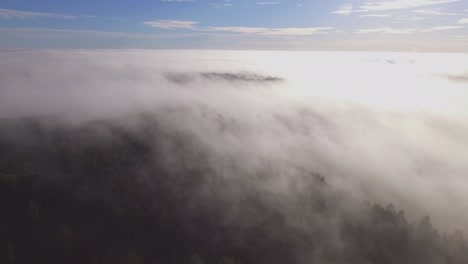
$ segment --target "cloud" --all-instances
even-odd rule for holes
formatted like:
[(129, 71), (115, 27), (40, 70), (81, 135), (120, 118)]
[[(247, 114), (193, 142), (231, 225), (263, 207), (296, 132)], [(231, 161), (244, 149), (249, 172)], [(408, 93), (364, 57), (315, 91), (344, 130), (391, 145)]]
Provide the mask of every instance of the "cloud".
[(269, 35), (274, 36), (294, 36), (309, 35), (321, 33), (324, 33), (335, 28), (331, 27), (323, 27), (301, 28), (274, 28), (252, 27), (207, 27), (206, 29), (210, 30), (228, 32), (247, 34)]
[(267, 2), (258, 2), (255, 4), (260, 5), (276, 5), (280, 3), (281, 2), (275, 1), (271, 1)]
[(11, 36), (31, 36), (35, 37), (40, 36), (46, 37), (48, 35), (53, 34), (53, 36), (77, 36), (100, 37), (109, 37), (132, 38), (159, 38), (164, 36), (134, 33), (118, 32), (105, 31), (87, 30), (54, 29), (52, 28), (0, 28), (0, 34), (7, 34)]
[(205, 32), (194, 31), (182, 33), (178, 32), (160, 34), (154, 33), (139, 33), (117, 32), (104, 31), (82, 30), (56, 29), (50, 28), (0, 28), (0, 49), (34, 49), (43, 48), (47, 49), (54, 48), (71, 48), (86, 49), (93, 48), (106, 49), (111, 48), (115, 49), (122, 48), (162, 48), (166, 49), (175, 48), (192, 48), (199, 43), (203, 43), (211, 38), (221, 38), (220, 34)]
[(426, 32), (424, 33), (430, 32), (441, 31), (459, 29), (464, 28), (464, 26), (460, 26), (454, 25), (456, 26), (436, 26), (426, 29), (418, 29), (412, 28), (400, 29), (396, 29), (389, 27), (382, 27), (363, 29), (357, 29), (355, 32), (359, 34), (368, 34), (372, 33), (389, 34), (410, 34), (420, 32)]
[(165, 29), (189, 29), (194, 30), (195, 28), (194, 26), (199, 23), (195, 21), (190, 21), (170, 20), (157, 20), (153, 21), (149, 21), (142, 23), (151, 27)]
[[(468, 55), (372, 53), (260, 52), (138, 50), (134, 51), (49, 51), (0, 52), (0, 92), (0, 116), (12, 117), (56, 113), (60, 116), (88, 114), (93, 122), (78, 123), (79, 130), (69, 130), (67, 126), (52, 130), (41, 124), (24, 120), (24, 126), (41, 142), (11, 146), (20, 150), (32, 146), (31, 153), (50, 153), (55, 160), (69, 162), (56, 170), (40, 156), (33, 156), (34, 174), (40, 176), (43, 167), (59, 177), (70, 168), (81, 167), (81, 159), (91, 158), (83, 165), (92, 165), (92, 172), (103, 173), (112, 185), (115, 175), (93, 167), (103, 163), (118, 169), (112, 161), (117, 160), (135, 165), (130, 167), (132, 191), (126, 198), (140, 191), (139, 185), (157, 188), (142, 192), (143, 210), (157, 211), (159, 206), (145, 205), (146, 201), (162, 201), (163, 211), (185, 221), (190, 228), (202, 223), (197, 234), (225, 247), (225, 241), (236, 240), (236, 246), (258, 238), (270, 245), (256, 255), (262, 256), (273, 250), (278, 261), (266, 261), (262, 263), (346, 263), (362, 263), (363, 258), (334, 262), (335, 253), (322, 262), (305, 256), (297, 261), (284, 261), (278, 257), (291, 250), (296, 256), (309, 248), (292, 246), (275, 239), (279, 236), (312, 244), (331, 252), (355, 252), (345, 243), (329, 243), (334, 239), (348, 242), (362, 252), (375, 252), (375, 247), (361, 246), (371, 240), (380, 248), (394, 248), (394, 229), (403, 235), (403, 242), (416, 240), (429, 244), (426, 233), (414, 235), (399, 227), (393, 229), (393, 214), (384, 222), (380, 220), (387, 211), (377, 210), (370, 216), (351, 204), (362, 200), (385, 204), (391, 202), (404, 209), (410, 223), (428, 213), (436, 226), (455, 226), (468, 229), (467, 175), (468, 121), (465, 116), (467, 96), (465, 86), (426, 76), (441, 71), (450, 74), (459, 74), (453, 65), (464, 65)], [(237, 73), (243, 70), (282, 77), (286, 81), (261, 84), (247, 81), (233, 82), (203, 77), (183, 85), (164, 78), (166, 73), (206, 72)], [(269, 222), (256, 221), (259, 214), (291, 227), (286, 229), (231, 228), (234, 220), (240, 219), (270, 228)], [(305, 184), (314, 171), (324, 175), (328, 184), (319, 190)], [(329, 188), (343, 190), (338, 196), (350, 203), (337, 203), (333, 197), (321, 199), (321, 190), (327, 192)], [(432, 263), (432, 245), (418, 244), (416, 255), (428, 256), (425, 263)], [(360, 216), (370, 222), (372, 232), (361, 237)], [(188, 217), (178, 206), (198, 216), (198, 212), (215, 212), (212, 218)], [(158, 192), (169, 190), (176, 203), (164, 203)], [(249, 236), (233, 236), (219, 242), (219, 233), (231, 234), (249, 231)], [(88, 199), (89, 191), (78, 181), (79, 194)], [(217, 222), (223, 220), (214, 233), (204, 227)], [(90, 190), (107, 199), (106, 193), (98, 186)], [(52, 141), (57, 148), (38, 148)], [(109, 199), (113, 203), (134, 205), (129, 202)], [(459, 115), (444, 114), (449, 109), (455, 109)], [(92, 148), (76, 148), (82, 141)], [(303, 237), (301, 230), (310, 230), (310, 236)], [(401, 260), (408, 259), (408, 251), (403, 251)], [(349, 223), (343, 216), (348, 214), (354, 216)], [(136, 154), (127, 159), (122, 153)], [(10, 141), (2, 140), (2, 146), (8, 146)], [(379, 240), (381, 233), (390, 240)], [(111, 185), (120, 195), (122, 189)], [(149, 161), (153, 170), (146, 170)], [(384, 105), (395, 106), (383, 110)]]
[(449, 3), (457, 2), (460, 0), (393, 0), (395, 1), (373, 2), (367, 2), (355, 9), (353, 4), (351, 3), (340, 6), (336, 11), (332, 12), (333, 14), (348, 15), (352, 13), (361, 12), (368, 12), (383, 11), (404, 9), (408, 9), (420, 7), (425, 6), (435, 5)]
[[(395, 54), (391, 53), (356, 54), (301, 52), (156, 51), (103, 51), (36, 51), (0, 52), (0, 92), (0, 115), (4, 117), (52, 114), (79, 116), (94, 118), (120, 116), (133, 111), (159, 110), (162, 118), (156, 123), (163, 128), (174, 126), (191, 136), (189, 143), (201, 142), (217, 158), (202, 164), (213, 166), (212, 176), (222, 175), (237, 180), (246, 180), (243, 186), (287, 191), (292, 185), (287, 181), (296, 175), (291, 168), (298, 167), (324, 173), (332, 186), (343, 186), (374, 201), (394, 202), (410, 213), (430, 213), (438, 223), (468, 225), (468, 205), (466, 201), (468, 163), (466, 155), (468, 125), (466, 117), (466, 90), (458, 84), (433, 78), (432, 73), (462, 74), (455, 65), (465, 65), (466, 55)], [(244, 71), (282, 77), (285, 81), (259, 85), (255, 82), (224, 82), (217, 79), (234, 76), (219, 74), (202, 77), (184, 86), (164, 78), (166, 73), (238, 73)], [(273, 185), (252, 185), (259, 179), (267, 180), (269, 174), (260, 174), (258, 168), (267, 168), (282, 180)], [(277, 206), (290, 203), (279, 197)], [(230, 186), (222, 181), (223, 191)], [(129, 124), (133, 124), (132, 119), (125, 119)], [(460, 115), (451, 114), (450, 108)]]
[(458, 23), (463, 24), (468, 24), (468, 18), (463, 18), (459, 20), (458, 19)]
[(387, 14), (364, 14), (366, 15), (361, 15), (358, 17), (363, 18), (369, 17), (380, 18), (385, 18), (392, 17), (391, 15)]
[(207, 27), (208, 30), (220, 31), (229, 32), (239, 33), (248, 34), (260, 34), (264, 32), (267, 32), (268, 30), (267, 28), (255, 27)]
[(23, 11), (7, 9), (0, 9), (0, 18), (8, 19), (13, 18), (29, 19), (40, 18), (45, 18), (66, 19), (74, 19), (78, 17), (76, 16), (60, 14), (49, 13), (35, 12)]
[(213, 31), (246, 34), (266, 35), (273, 36), (299, 36), (310, 35), (315, 34), (324, 33), (335, 28), (331, 27), (321, 27), (299, 28), (277, 28), (255, 27), (194, 27), (199, 22), (194, 21), (162, 20), (152, 21), (144, 22), (144, 24), (155, 28), (168, 29), (186, 29), (204, 31)]
[(212, 3), (212, 7), (213, 6), (216, 8), (221, 8), (230, 7), (234, 5), (230, 3), (220, 3), (222, 4), (216, 3)]
[(396, 1), (373, 2), (368, 2), (361, 6), (360, 7), (361, 9), (369, 11), (380, 11), (391, 10), (408, 9), (426, 6), (442, 4), (458, 2), (460, 0), (394, 0)]
[(234, 5), (231, 2), (231, 0), (225, 0), (224, 3), (212, 3), (211, 5), (215, 7), (216, 8), (220, 8), (231, 7)]
[(341, 6), (335, 11), (331, 13), (334, 13), (332, 14), (348, 15), (352, 13), (353, 11), (353, 4), (346, 4)]
[(407, 20), (412, 21), (417, 21), (424, 20), (424, 17), (410, 17), (408, 18), (407, 19)]
[(468, 73), (464, 73), (466, 74), (455, 74), (457, 75), (450, 74), (444, 75), (444, 77), (451, 81), (459, 83), (468, 83)]
[(468, 35), (459, 35), (457, 36), (450, 36), (450, 38), (462, 41), (467, 41), (468, 39)]
[(355, 32), (359, 34), (382, 33), (380, 34), (409, 34), (417, 32), (417, 29), (412, 28), (404, 29), (395, 29), (388, 27), (376, 27), (378, 28), (362, 29), (357, 29)]
[(428, 15), (447, 16), (454, 16), (459, 15), (456, 13), (446, 12), (439, 8), (434, 8), (430, 9), (422, 9), (414, 10), (412, 11), (419, 14)]
[(448, 30), (459, 29), (464, 28), (464, 26), (436, 26), (422, 31), (422, 32), (426, 32), (443, 31)]

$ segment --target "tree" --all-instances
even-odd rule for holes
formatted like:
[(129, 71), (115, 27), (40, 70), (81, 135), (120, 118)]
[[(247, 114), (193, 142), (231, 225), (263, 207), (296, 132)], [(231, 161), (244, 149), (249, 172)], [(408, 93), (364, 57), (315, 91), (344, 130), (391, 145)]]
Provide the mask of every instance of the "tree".
[(220, 264), (240, 264), (242, 263), (238, 262), (234, 259), (230, 257), (224, 257), (217, 263)]
[(8, 260), (10, 264), (14, 264), (16, 263), (15, 259), (14, 248), (12, 244), (8, 244)]
[(134, 251), (129, 251), (131, 252), (128, 252), (124, 260), (124, 263), (127, 264), (141, 264), (142, 262), (140, 258)]
[(189, 263), (192, 264), (204, 264), (204, 263), (201, 257), (197, 254), (196, 254), (192, 256)]
[(28, 213), (29, 219), (33, 222), (37, 221), (37, 220), (39, 216), (39, 208), (37, 204), (34, 201), (30, 200), (28, 204)]

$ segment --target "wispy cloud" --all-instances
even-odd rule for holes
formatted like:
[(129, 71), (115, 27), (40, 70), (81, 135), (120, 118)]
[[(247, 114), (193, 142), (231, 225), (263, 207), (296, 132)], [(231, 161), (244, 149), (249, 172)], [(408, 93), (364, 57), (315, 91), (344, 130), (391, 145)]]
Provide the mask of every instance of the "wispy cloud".
[(154, 21), (148, 21), (143, 23), (146, 25), (154, 28), (169, 29), (167, 30), (174, 29), (188, 29), (195, 30), (195, 25), (199, 23), (195, 21), (190, 21), (170, 20), (156, 20)]
[(360, 5), (360, 9), (370, 11), (380, 11), (391, 10), (408, 9), (426, 6), (442, 4), (458, 2), (460, 0), (395, 0), (393, 1), (380, 1), (368, 2), (361, 6)]
[(464, 26), (437, 26), (424, 30), (422, 31), (424, 32), (429, 32), (440, 31), (451, 30), (464, 28)]
[(273, 28), (251, 27), (206, 27), (207, 30), (219, 31), (236, 33), (249, 34), (265, 35), (276, 36), (300, 36), (317, 34), (329, 32), (335, 28), (331, 27), (324, 27), (302, 28)]
[(0, 18), (8, 19), (15, 18), (25, 19), (44, 18), (66, 19), (74, 19), (78, 17), (76, 16), (61, 14), (47, 13), (37, 12), (21, 11), (17, 10), (5, 9), (0, 9)]
[(381, 34), (409, 34), (417, 32), (417, 29), (412, 28), (402, 29), (396, 29), (388, 27), (376, 27), (378, 28), (359, 29), (358, 28), (355, 32), (359, 34), (369, 34), (374, 33)]
[(454, 16), (459, 15), (456, 13), (443, 11), (442, 9), (438, 8), (433, 8), (431, 9), (422, 9), (414, 10), (412, 11), (419, 14), (428, 15), (445, 16)]
[(224, 2), (222, 3), (212, 3), (211, 5), (217, 8), (222, 8), (234, 6), (233, 5), (231, 2), (231, 0), (224, 0)]
[(91, 37), (108, 38), (118, 38), (122, 40), (127, 39), (154, 39), (158, 40), (169, 39), (180, 39), (204, 36), (208, 37), (213, 36), (224, 36), (213, 32), (200, 32), (198, 31), (191, 33), (157, 34), (134, 33), (105, 31), (89, 30), (58, 29), (50, 28), (10, 28), (0, 27), (0, 36), (20, 37), (33, 38), (47, 38), (54, 37), (52, 38), (80, 37), (93, 38)]
[(418, 21), (426, 19), (423, 17), (408, 17), (403, 19), (402, 17), (400, 20), (414, 21)]
[(260, 34), (268, 30), (267, 28), (253, 27), (208, 27), (207, 30), (220, 31), (237, 33), (250, 34)]
[(280, 3), (279, 1), (266, 1), (264, 2), (258, 2), (255, 4), (260, 5), (276, 5)]
[(468, 24), (468, 18), (463, 18), (459, 20), (458, 19), (458, 23), (463, 24)]
[(64, 29), (42, 28), (0, 28), (0, 34), (6, 34), (13, 35), (13, 34), (26, 36), (33, 37), (38, 35), (44, 37), (49, 36), (52, 34), (55, 36), (67, 36), (71, 35), (78, 36), (84, 36), (97, 37), (95, 36), (104, 37), (109, 37), (132, 38), (141, 38), (158, 37), (155, 35), (151, 35), (134, 33), (118, 32), (101, 31), (89, 30), (78, 30)]
[(464, 26), (454, 25), (450, 25), (448, 26), (435, 26), (430, 28), (424, 29), (408, 28), (400, 29), (396, 29), (389, 27), (384, 26), (375, 28), (359, 29), (356, 30), (355, 33), (362, 34), (372, 34), (370, 33), (379, 34), (404, 34), (421, 33), (425, 33), (439, 31), (452, 30), (465, 28)]
[(317, 34), (324, 33), (328, 33), (336, 28), (330, 27), (319, 27), (297, 28), (292, 27), (290, 28), (278, 28), (256, 27), (195, 27), (199, 23), (195, 21), (164, 20), (158, 20), (154, 21), (150, 21), (144, 22), (145, 25), (156, 28), (167, 29), (187, 29), (207, 32), (211, 31), (222, 32), (236, 33), (243, 34), (262, 35), (277, 36), (301, 36)]
[[(371, 2), (367, 2), (356, 8), (354, 4), (350, 3), (340, 6), (337, 10), (332, 12), (333, 14), (348, 15), (354, 13), (362, 13), (373, 12), (386, 11), (397, 10), (412, 9), (420, 7), (445, 4), (457, 2), (461, 0), (400, 0), (378, 1), (374, 0)], [(434, 9), (425, 9), (413, 10), (417, 13), (428, 15), (458, 15), (454, 13), (445, 12), (440, 9), (432, 8)], [(363, 15), (362, 17), (384, 17), (381, 15), (374, 16), (372, 15)]]
[(462, 41), (464, 42), (468, 41), (468, 35), (459, 35), (455, 36), (449, 36), (448, 38), (458, 41)]
[(339, 7), (336, 11), (332, 12), (334, 14), (344, 15), (348, 15), (352, 13), (353, 13), (353, 7), (354, 5), (350, 3), (351, 4), (346, 4)]
[(385, 18), (392, 17), (391, 15), (387, 14), (365, 14), (363, 15), (358, 16), (361, 18)]

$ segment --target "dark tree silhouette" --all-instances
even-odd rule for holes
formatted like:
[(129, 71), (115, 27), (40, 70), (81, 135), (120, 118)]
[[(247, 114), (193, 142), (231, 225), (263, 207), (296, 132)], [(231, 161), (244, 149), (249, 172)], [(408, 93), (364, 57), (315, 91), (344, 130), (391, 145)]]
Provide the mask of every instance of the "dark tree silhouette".
[(404, 213), (391, 204), (387, 206), (358, 202), (351, 196), (330, 187), (322, 175), (295, 167), (296, 177), (290, 180), (293, 192), (284, 195), (260, 186), (265, 186), (280, 173), (268, 165), (252, 174), (230, 164), (229, 175), (238, 174), (234, 179), (213, 168), (210, 152), (187, 131), (170, 130), (148, 115), (142, 115), (140, 124), (132, 127), (121, 125), (116, 121), (93, 121), (76, 125), (37, 118), (0, 121), (0, 206), (2, 214), (0, 218), (0, 263), (88, 263), (93, 264), (188, 263), (192, 264), (331, 263), (396, 263), (403, 264), (468, 263), (468, 245), (460, 230), (451, 234), (440, 234), (432, 225), (428, 216), (415, 225), (409, 224)]

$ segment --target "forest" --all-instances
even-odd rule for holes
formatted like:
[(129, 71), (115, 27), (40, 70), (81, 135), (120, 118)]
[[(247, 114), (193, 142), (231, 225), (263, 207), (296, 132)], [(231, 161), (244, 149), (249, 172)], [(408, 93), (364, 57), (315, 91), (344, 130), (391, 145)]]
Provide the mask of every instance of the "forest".
[[(226, 159), (221, 167), (213, 152), (188, 131), (167, 126), (152, 114), (140, 114), (131, 125), (121, 121), (108, 119), (70, 122), (52, 117), (6, 118), (0, 120), (0, 263), (15, 264), (29, 263), (152, 264), (235, 264), (336, 263), (409, 264), (468, 263), (468, 245), (462, 231), (441, 232), (431, 223), (430, 216), (411, 219), (389, 201), (385, 204), (362, 200), (329, 184), (326, 175), (294, 166), (280, 170), (267, 162), (252, 170), (242, 168), (242, 162)], [(288, 186), (288, 193), (275, 187), (280, 181)]]

